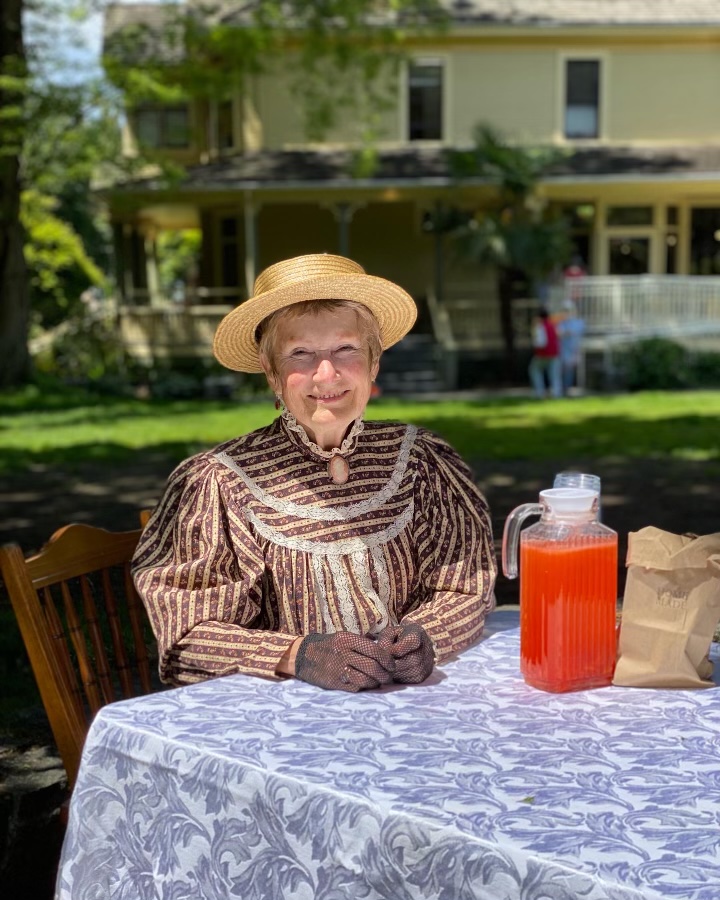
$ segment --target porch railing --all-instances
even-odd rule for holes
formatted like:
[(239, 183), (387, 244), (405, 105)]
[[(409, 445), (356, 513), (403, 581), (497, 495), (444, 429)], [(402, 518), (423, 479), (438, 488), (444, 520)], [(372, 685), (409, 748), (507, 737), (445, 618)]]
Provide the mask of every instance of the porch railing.
[[(560, 310), (564, 299), (573, 298), (586, 325), (584, 355), (601, 354), (606, 374), (611, 375), (613, 350), (628, 342), (646, 337), (659, 336), (690, 342), (697, 346), (703, 343), (720, 346), (720, 278), (696, 276), (635, 276), (617, 277), (589, 276), (582, 279), (572, 279), (552, 289), (548, 301), (551, 310)], [(195, 305), (167, 301), (162, 305), (119, 306), (118, 317), (123, 343), (132, 356), (149, 362), (173, 356), (211, 357), (212, 338), (219, 321), (235, 303), (206, 303)], [(493, 353), (501, 352), (503, 345), (497, 298), (491, 291), (463, 291), (462, 285), (455, 285), (441, 303), (428, 291), (428, 303), (436, 339), (449, 355), (465, 350)], [(514, 301), (514, 320), (517, 348), (529, 348), (530, 320), (539, 303), (532, 299)], [(222, 294), (228, 289), (216, 289)]]
[(551, 289), (550, 304), (553, 309), (560, 309), (564, 300), (569, 298), (575, 301), (579, 314), (585, 320), (587, 337), (600, 336), (620, 341), (648, 336), (692, 336), (705, 333), (720, 333), (720, 278), (697, 276), (590, 276), (579, 279), (569, 279), (562, 285)]
[(122, 343), (128, 353), (137, 360), (150, 364), (160, 359), (183, 357), (211, 358), (213, 337), (220, 320), (233, 307), (229, 305), (209, 305), (191, 306), (179, 304), (162, 306), (120, 306), (117, 311), (118, 322)]
[[(582, 279), (569, 279), (563, 284), (552, 288), (547, 302), (552, 312), (560, 312), (564, 300), (572, 298), (586, 325), (586, 342), (600, 340), (620, 343), (649, 336), (692, 337), (699, 335), (720, 335), (720, 278), (696, 276), (631, 276), (619, 277), (589, 276)], [(490, 350), (503, 346), (497, 297), (486, 292), (481, 295), (471, 289), (464, 293), (456, 286), (441, 303), (428, 291), (428, 303), (437, 341), (449, 349)], [(517, 347), (527, 347), (532, 318), (539, 305), (538, 300), (522, 299), (513, 302), (513, 318)]]

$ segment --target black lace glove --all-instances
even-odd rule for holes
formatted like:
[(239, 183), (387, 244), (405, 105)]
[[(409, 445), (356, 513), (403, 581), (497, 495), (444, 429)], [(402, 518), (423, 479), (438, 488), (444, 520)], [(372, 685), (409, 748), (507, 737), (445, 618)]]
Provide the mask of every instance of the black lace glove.
[(326, 689), (356, 692), (392, 682), (396, 666), (395, 661), (390, 651), (370, 638), (348, 632), (338, 632), (333, 634), (312, 633), (305, 637), (298, 648), (295, 663), (295, 676), (304, 681)]
[(414, 623), (402, 624), (396, 625), (389, 625), (379, 635), (377, 641), (378, 645), (389, 650), (395, 660), (395, 670), (394, 681), (401, 683), (414, 684), (423, 682), (433, 670), (435, 657), (434, 649), (431, 641), (425, 630), (419, 625)]

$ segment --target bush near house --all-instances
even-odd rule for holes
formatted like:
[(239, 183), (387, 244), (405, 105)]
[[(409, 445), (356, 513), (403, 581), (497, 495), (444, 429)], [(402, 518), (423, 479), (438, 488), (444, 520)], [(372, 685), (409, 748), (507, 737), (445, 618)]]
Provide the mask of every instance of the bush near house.
[(623, 384), (629, 391), (654, 390), (673, 390), (695, 388), (708, 388), (720, 386), (720, 353), (707, 351), (701, 352), (694, 352), (674, 341), (663, 338), (650, 338), (633, 343), (623, 352), (618, 361)]

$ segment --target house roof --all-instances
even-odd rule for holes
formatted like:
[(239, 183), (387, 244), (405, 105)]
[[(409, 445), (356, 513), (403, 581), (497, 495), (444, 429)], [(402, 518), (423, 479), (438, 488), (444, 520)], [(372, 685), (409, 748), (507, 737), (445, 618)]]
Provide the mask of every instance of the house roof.
[[(517, 26), (645, 26), (654, 25), (675, 26), (720, 25), (720, 0), (440, 0), (452, 19), (458, 25)], [(105, 9), (104, 32), (106, 38), (128, 25), (142, 25), (152, 29), (160, 28), (166, 23), (168, 15), (178, 11), (178, 5), (165, 3), (112, 3)], [(248, 10), (255, 4), (236, 0), (218, 0), (208, 3), (203, 0), (190, 0), (185, 4), (188, 9), (199, 8), (208, 20), (241, 23), (248, 20)]]
[[(209, 163), (189, 167), (181, 183), (172, 189), (177, 192), (335, 188), (444, 186), (455, 182), (447, 151), (441, 148), (411, 148), (380, 152), (374, 170), (365, 176), (354, 170), (355, 158), (350, 151), (332, 150), (262, 151), (225, 157)], [(606, 182), (631, 180), (654, 181), (693, 179), (720, 180), (720, 146), (708, 147), (665, 147), (661, 148), (607, 147), (580, 148), (552, 166), (543, 180), (548, 182), (565, 181)], [(116, 186), (111, 192), (160, 191), (167, 188), (162, 178), (148, 178)], [(483, 183), (486, 179), (463, 179), (464, 184)]]
[(461, 22), (516, 25), (571, 25), (575, 26), (608, 25), (696, 25), (720, 23), (720, 2), (716, 0), (443, 0), (454, 20)]

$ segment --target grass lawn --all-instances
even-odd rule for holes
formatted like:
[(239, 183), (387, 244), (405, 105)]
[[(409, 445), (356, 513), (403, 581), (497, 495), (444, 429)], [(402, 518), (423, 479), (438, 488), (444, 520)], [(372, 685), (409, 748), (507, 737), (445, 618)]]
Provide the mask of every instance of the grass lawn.
[[(543, 401), (510, 398), (415, 402), (387, 399), (374, 400), (368, 408), (367, 418), (408, 421), (442, 434), (468, 459), (549, 459), (562, 456), (585, 458), (615, 456), (640, 457), (672, 457), (691, 460), (720, 459), (720, 391), (643, 393)], [(141, 449), (179, 460), (193, 452), (267, 424), (276, 414), (269, 397), (255, 402), (203, 401), (149, 401), (94, 397), (82, 394), (42, 395), (29, 391), (0, 395), (0, 471), (7, 473), (27, 468), (28, 464), (79, 463), (90, 461), (121, 462)]]

